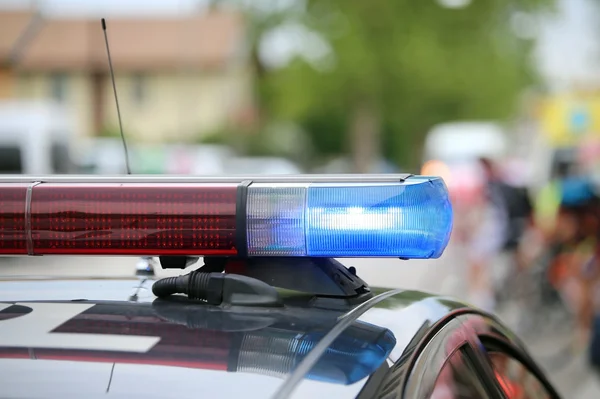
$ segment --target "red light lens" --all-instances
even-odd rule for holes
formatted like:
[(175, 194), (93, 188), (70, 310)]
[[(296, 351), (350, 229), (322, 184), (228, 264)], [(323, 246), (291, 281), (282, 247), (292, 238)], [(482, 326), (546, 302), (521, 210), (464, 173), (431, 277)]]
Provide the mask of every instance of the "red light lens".
[(156, 184), (134, 183), (64, 184), (45, 184), (37, 185), (32, 191), (31, 206), (31, 221), (33, 253), (37, 255), (51, 254), (128, 255), (235, 255), (235, 221), (237, 184)]
[(27, 254), (27, 244), (25, 214), (27, 189), (29, 185), (24, 183), (4, 183), (0, 185), (0, 254), (18, 254), (20, 255)]

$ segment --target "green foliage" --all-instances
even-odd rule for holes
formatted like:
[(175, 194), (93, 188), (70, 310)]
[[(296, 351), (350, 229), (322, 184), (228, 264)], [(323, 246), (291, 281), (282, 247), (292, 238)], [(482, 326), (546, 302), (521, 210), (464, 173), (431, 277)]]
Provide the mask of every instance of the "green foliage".
[(119, 138), (121, 137), (120, 133), (120, 129), (116, 126), (104, 126), (100, 132), (99, 131), (99, 135), (100, 137), (113, 138)]
[[(511, 25), (511, 16), (517, 11), (537, 13), (547, 9), (554, 4), (554, 0), (476, 0), (463, 10), (442, 9), (435, 0), (307, 0), (301, 12), (296, 6), (287, 18), (302, 24), (320, 37), (332, 49), (323, 67), (299, 57), (283, 68), (260, 76), (260, 94), (266, 114), (273, 118), (298, 122), (311, 138), (315, 149), (323, 156), (357, 150), (357, 144), (350, 142), (349, 131), (353, 113), (361, 103), (367, 103), (379, 111), (383, 154), (400, 165), (413, 166), (418, 162), (420, 145), (427, 130), (436, 123), (464, 119), (506, 119), (516, 111), (518, 97), (524, 88), (535, 83), (536, 76), (531, 64), (532, 41), (517, 37)], [(267, 30), (286, 20), (281, 11), (271, 14), (249, 8), (253, 39), (259, 40)]]
[(196, 136), (197, 140), (195, 141), (199, 144), (206, 144), (225, 145), (229, 145), (232, 141), (232, 137), (233, 133), (226, 130), (219, 130), (206, 134), (200, 134)]
[(238, 153), (250, 156), (278, 156), (285, 155), (286, 151), (273, 136), (273, 132), (263, 128), (258, 129), (243, 129), (221, 129), (217, 131), (199, 136), (198, 136), (197, 144), (209, 144), (224, 145), (233, 149)]

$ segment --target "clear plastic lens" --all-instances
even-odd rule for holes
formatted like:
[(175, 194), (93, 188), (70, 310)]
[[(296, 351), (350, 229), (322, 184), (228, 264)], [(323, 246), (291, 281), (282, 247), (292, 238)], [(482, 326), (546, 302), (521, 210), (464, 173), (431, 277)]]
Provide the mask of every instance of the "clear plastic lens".
[(306, 186), (287, 186), (279, 187), (258, 185), (249, 187), (247, 202), (247, 232), (248, 254), (256, 256), (303, 256), (306, 252), (305, 236), (304, 232), (305, 224), (305, 210)]

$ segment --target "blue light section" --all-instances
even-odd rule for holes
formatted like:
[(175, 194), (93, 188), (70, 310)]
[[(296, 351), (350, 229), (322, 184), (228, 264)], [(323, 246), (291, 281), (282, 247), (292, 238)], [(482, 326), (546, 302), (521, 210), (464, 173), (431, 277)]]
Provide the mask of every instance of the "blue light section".
[(402, 183), (335, 185), (314, 184), (309, 187), (307, 195), (306, 240), (306, 256), (335, 257), (392, 257), (415, 258), (437, 258), (442, 254), (448, 243), (452, 227), (452, 210), (446, 187), (442, 179), (426, 177), (413, 177)]
[(442, 254), (449, 241), (452, 225), (452, 210), (446, 186), (441, 178), (418, 176), (399, 182), (284, 184), (253, 184), (248, 189), (246, 218), (248, 255), (253, 256), (367, 257), (436, 258)]
[(264, 185), (250, 186), (248, 191), (246, 216), (247, 224), (247, 232), (248, 254), (252, 256), (305, 256), (306, 250), (304, 234), (305, 214), (306, 186), (279, 186), (275, 187)]

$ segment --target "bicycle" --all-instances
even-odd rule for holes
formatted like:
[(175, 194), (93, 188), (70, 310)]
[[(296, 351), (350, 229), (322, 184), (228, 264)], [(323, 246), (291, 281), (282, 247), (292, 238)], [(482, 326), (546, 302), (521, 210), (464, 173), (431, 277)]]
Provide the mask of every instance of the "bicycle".
[(577, 317), (564, 292), (557, 288), (554, 275), (563, 272), (558, 270), (561, 266), (557, 261), (562, 253), (562, 249), (558, 247), (550, 247), (531, 262), (526, 268), (514, 268), (503, 285), (505, 291), (499, 304), (499, 308), (514, 313), (513, 327), (541, 363), (546, 365), (548, 371), (555, 371), (567, 365), (582, 352), (583, 348), (579, 347), (573, 337), (573, 333), (577, 327)]

